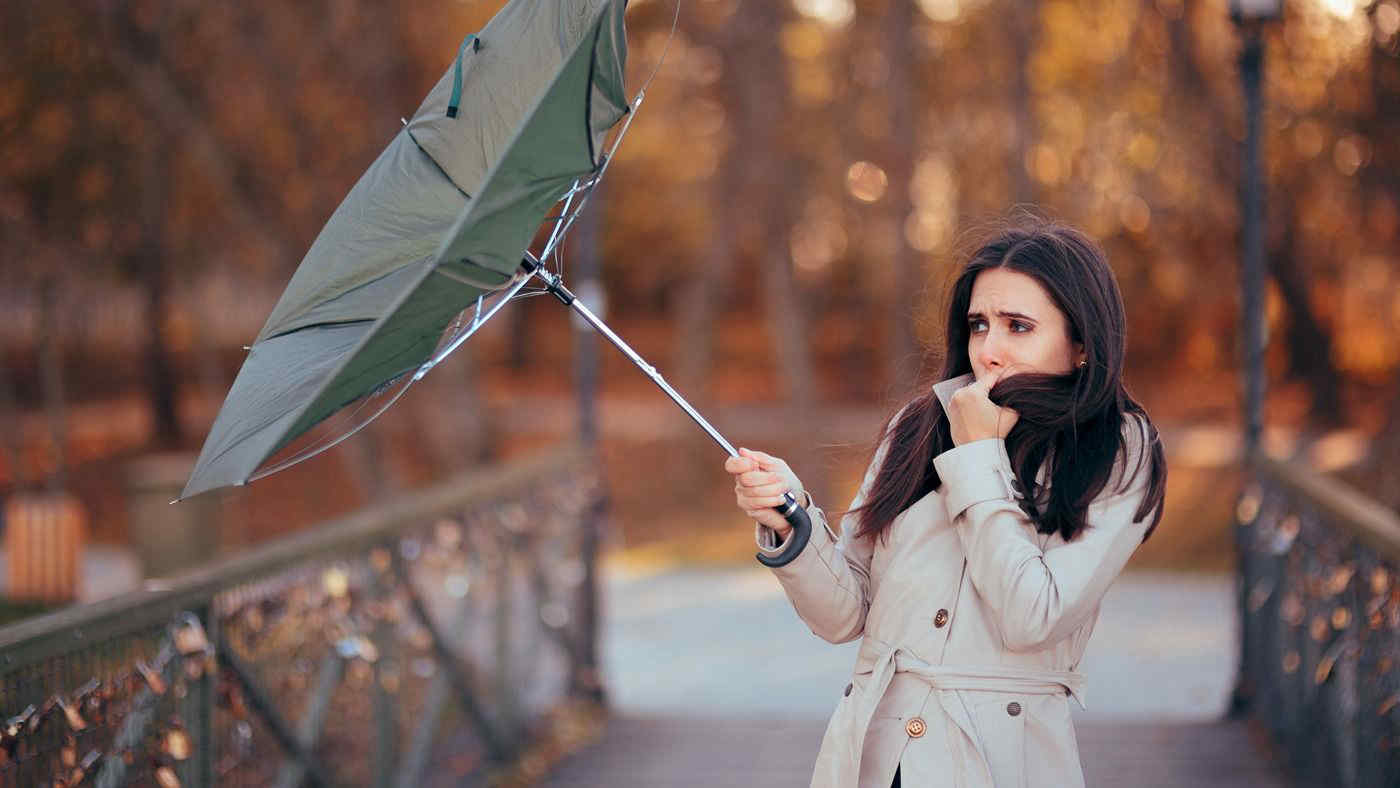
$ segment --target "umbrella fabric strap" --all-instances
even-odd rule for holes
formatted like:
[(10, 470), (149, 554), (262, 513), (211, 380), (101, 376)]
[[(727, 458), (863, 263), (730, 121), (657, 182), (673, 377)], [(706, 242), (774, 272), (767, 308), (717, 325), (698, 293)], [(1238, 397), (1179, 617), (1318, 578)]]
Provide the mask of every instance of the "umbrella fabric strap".
[(467, 45), (471, 44), (473, 53), (480, 50), (480, 40), (476, 34), (469, 34), (459, 47), (459, 51), (455, 60), (454, 73), (454, 85), (446, 112), (447, 117), (457, 118), (461, 97), (462, 81), (462, 66), (463, 58)]

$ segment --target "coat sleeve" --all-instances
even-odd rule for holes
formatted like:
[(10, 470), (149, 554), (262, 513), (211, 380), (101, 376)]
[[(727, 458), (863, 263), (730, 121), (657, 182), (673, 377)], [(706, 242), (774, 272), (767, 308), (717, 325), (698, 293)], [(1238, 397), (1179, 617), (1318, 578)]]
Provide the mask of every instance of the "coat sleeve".
[[(817, 636), (833, 643), (847, 642), (861, 636), (870, 602), (870, 568), (873, 552), (873, 540), (869, 537), (854, 537), (858, 524), (856, 515), (843, 516), (839, 536), (830, 528), (824, 512), (813, 504), (806, 508), (813, 524), (809, 543), (789, 562), (772, 569), (799, 616)], [(860, 489), (849, 508), (853, 509), (861, 505), (869, 491), (883, 459), (887, 444), (882, 444), (868, 468)], [(756, 538), (760, 550), (772, 557), (783, 552), (784, 544), (777, 543), (775, 531), (758, 524)]]
[(1138, 523), (1132, 519), (1149, 488), (1148, 436), (1154, 434), (1146, 422), (1134, 417), (1125, 420), (1124, 447), (1104, 491), (1088, 506), (1087, 526), (1073, 541), (1043, 550), (1034, 523), (1014, 500), (1020, 498), (1002, 438), (969, 442), (942, 453), (933, 461), (944, 487), (944, 502), (966, 554), (971, 582), (996, 616), (1007, 648), (1015, 652), (1036, 650), (1069, 636), (1087, 620), (1142, 540), (1154, 517), (1150, 512)]

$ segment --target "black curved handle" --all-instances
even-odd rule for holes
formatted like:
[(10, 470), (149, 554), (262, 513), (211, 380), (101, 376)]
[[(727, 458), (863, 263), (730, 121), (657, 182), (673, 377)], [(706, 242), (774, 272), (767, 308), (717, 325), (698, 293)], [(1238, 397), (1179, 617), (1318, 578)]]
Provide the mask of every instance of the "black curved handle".
[(784, 493), (784, 504), (775, 508), (786, 520), (792, 528), (786, 546), (782, 552), (774, 556), (759, 553), (755, 556), (759, 562), (771, 568), (780, 567), (794, 560), (809, 541), (811, 533), (811, 522), (806, 510), (799, 505), (792, 492)]

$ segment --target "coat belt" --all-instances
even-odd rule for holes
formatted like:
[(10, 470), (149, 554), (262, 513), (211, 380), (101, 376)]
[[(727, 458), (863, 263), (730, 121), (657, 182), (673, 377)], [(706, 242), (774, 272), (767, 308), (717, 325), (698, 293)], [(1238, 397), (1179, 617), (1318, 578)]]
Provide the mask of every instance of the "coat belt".
[(935, 690), (933, 694), (948, 717), (964, 735), (949, 743), (955, 763), (969, 780), (969, 785), (993, 786), (990, 771), (979, 736), (965, 706), (955, 693), (960, 690), (1004, 692), (1022, 694), (1070, 694), (1083, 708), (1084, 675), (1073, 671), (1039, 670), (999, 666), (929, 664), (901, 647), (892, 647), (866, 635), (863, 640), (857, 662), (857, 674), (870, 665), (871, 676), (852, 709), (853, 716), (849, 739), (853, 757), (845, 761), (851, 772), (836, 777), (832, 785), (857, 786), (865, 735), (875, 711), (897, 672), (903, 672), (918, 677)]

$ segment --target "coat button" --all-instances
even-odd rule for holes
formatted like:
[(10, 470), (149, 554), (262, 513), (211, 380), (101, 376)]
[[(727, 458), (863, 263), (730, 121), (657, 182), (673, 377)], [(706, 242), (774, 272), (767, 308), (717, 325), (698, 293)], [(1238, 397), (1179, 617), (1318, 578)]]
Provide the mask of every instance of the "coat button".
[(1022, 709), (1021, 705), (1017, 702), (1013, 701), (1007, 705), (1007, 713), (1013, 717), (1017, 716), (1021, 713)]
[(843, 696), (849, 696), (853, 688), (853, 684), (848, 683), (845, 688)]
[(926, 731), (926, 722), (919, 717), (915, 717), (906, 722), (906, 732), (912, 738), (918, 738), (924, 735)]
[(939, 609), (934, 618), (934, 624), (936, 628), (943, 628), (947, 622), (949, 615), (947, 609)]

